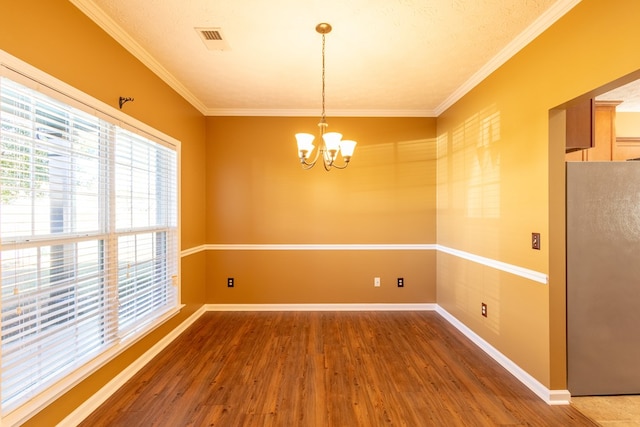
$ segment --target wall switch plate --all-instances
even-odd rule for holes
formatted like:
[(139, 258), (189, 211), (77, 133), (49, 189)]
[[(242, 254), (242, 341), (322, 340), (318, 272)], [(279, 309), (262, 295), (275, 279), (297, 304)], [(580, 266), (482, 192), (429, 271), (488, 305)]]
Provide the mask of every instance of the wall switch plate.
[(380, 287), (381, 283), (381, 282), (379, 277), (375, 277), (374, 280), (374, 287)]
[(234, 287), (234, 278), (228, 278), (227, 281), (227, 287), (231, 288)]
[(404, 287), (404, 279), (402, 278), (398, 278), (397, 281), (397, 286), (400, 287)]
[(540, 233), (534, 233), (536, 232), (532, 233), (532, 249), (539, 250), (540, 250)]

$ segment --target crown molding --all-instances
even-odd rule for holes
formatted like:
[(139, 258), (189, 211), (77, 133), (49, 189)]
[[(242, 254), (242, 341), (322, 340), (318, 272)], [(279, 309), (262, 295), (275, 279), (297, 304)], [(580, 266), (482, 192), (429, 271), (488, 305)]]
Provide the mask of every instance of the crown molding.
[[(75, 6), (125, 48), (205, 116), (266, 116), (309, 117), (318, 116), (317, 110), (283, 109), (223, 109), (209, 108), (203, 103), (111, 18), (91, 0), (68, 0)], [(457, 89), (441, 104), (434, 110), (342, 110), (332, 111), (332, 116), (337, 117), (437, 117), (458, 101), (476, 86), (580, 2), (582, 0), (559, 0), (554, 4), (526, 29), (513, 40), (486, 64)]]
[(134, 56), (139, 60), (194, 107), (199, 110), (202, 114), (206, 114), (207, 107), (177, 79), (110, 17), (91, 0), (68, 0), (76, 7)]
[[(209, 108), (204, 114), (208, 116), (253, 116), (276, 117), (320, 117), (320, 112), (316, 109), (223, 109)], [(329, 117), (436, 117), (435, 110), (332, 110)]]
[(458, 101), (492, 73), (505, 63), (548, 28), (583, 0), (559, 0), (554, 4), (496, 55), (456, 90), (441, 104), (435, 110), (435, 117), (437, 117)]

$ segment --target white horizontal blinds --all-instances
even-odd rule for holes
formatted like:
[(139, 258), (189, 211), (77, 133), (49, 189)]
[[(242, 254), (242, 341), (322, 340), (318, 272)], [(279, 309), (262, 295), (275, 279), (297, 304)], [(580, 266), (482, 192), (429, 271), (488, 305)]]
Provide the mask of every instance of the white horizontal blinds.
[(132, 132), (119, 128), (116, 133), (115, 160), (116, 200), (116, 230), (121, 231), (136, 228), (141, 229), (146, 228), (175, 226), (176, 170), (175, 171), (176, 155), (175, 151), (148, 140)]
[(176, 156), (174, 151), (125, 129), (118, 129), (116, 136), (115, 156), (116, 218), (115, 222), (118, 235), (118, 311), (120, 331), (124, 334), (144, 323), (157, 312), (169, 309), (176, 304), (176, 293), (172, 285), (172, 276), (177, 274), (177, 265), (174, 261), (177, 255), (177, 246), (173, 238), (176, 228), (176, 219), (174, 214), (176, 207)]
[(58, 239), (60, 234), (73, 235), (104, 232), (104, 225), (99, 223), (96, 213), (101, 207), (99, 185), (105, 185), (106, 181), (100, 158), (105, 155), (101, 151), (100, 138), (110, 131), (98, 119), (3, 78), (2, 85), (2, 169), (2, 199), (3, 205), (1, 235), (2, 241), (43, 239), (55, 234)]
[[(92, 357), (113, 340), (113, 333), (109, 337), (108, 324), (103, 318), (106, 299), (101, 257), (101, 241), (86, 241), (63, 245), (48, 246), (12, 251), (3, 251), (3, 272), (12, 263), (21, 263), (22, 270), (6, 283), (3, 279), (2, 324), (2, 404), (4, 410), (10, 409)], [(6, 289), (13, 284), (13, 290)]]
[(2, 205), (0, 212), (0, 236), (2, 244), (2, 405), (3, 411), (14, 406), (67, 373), (72, 368), (86, 361), (114, 339), (103, 316), (107, 304), (104, 243), (106, 225), (96, 213), (105, 209), (103, 196), (107, 178), (104, 167), (104, 155), (99, 138), (109, 130), (98, 119), (4, 78), (0, 84), (1, 161), (0, 182)]
[(0, 194), (1, 326), (1, 410), (5, 414), (119, 341), (124, 333), (139, 329), (142, 323), (149, 323), (177, 305), (176, 294), (170, 278), (177, 273), (177, 231), (175, 213), (177, 208), (176, 153), (169, 147), (152, 142), (105, 120), (0, 76)]

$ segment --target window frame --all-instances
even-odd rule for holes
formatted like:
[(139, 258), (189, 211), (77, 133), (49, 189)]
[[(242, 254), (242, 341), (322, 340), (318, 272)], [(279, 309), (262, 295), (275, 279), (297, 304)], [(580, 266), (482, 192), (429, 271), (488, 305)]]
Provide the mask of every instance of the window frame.
[[(171, 277), (175, 293), (175, 304), (161, 316), (145, 322), (130, 330), (115, 343), (88, 362), (82, 365), (24, 403), (4, 414), (0, 415), (0, 424), (5, 425), (21, 424), (51, 402), (62, 395), (178, 313), (182, 309), (181, 286), (180, 240), (181, 232), (180, 210), (181, 206), (181, 142), (129, 116), (117, 109), (45, 73), (0, 49), (0, 75), (37, 91), (73, 107), (96, 116), (116, 126), (139, 135), (174, 151), (176, 156), (175, 171), (175, 220), (176, 227), (175, 236), (175, 248), (171, 258), (175, 266), (176, 274)], [(91, 240), (98, 238), (99, 233), (91, 234)], [(77, 243), (80, 239), (72, 237), (70, 240)], [(105, 244), (113, 245), (113, 242), (105, 241)]]

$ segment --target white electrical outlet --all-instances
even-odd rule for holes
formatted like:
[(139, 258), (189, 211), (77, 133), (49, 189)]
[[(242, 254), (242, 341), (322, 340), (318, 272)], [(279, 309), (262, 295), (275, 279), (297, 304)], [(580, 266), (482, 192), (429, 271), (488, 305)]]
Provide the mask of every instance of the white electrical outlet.
[(380, 279), (379, 277), (375, 277), (374, 280), (374, 287), (380, 287), (381, 284)]

